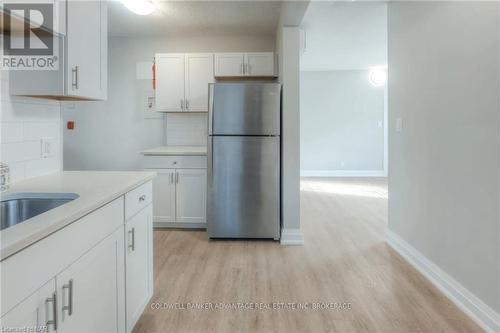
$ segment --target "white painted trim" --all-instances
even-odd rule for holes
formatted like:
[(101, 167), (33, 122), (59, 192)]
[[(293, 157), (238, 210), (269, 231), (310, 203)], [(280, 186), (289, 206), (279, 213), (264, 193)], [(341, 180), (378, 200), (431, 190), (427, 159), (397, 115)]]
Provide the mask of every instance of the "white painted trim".
[(281, 237), (280, 241), (281, 245), (302, 245), (304, 244), (304, 240), (303, 235), (300, 229), (282, 229), (281, 233)]
[(155, 221), (157, 222), (153, 222), (153, 228), (156, 229), (180, 228), (185, 229), (206, 229), (206, 223), (189, 223), (169, 222), (165, 222)]
[(302, 178), (303, 177), (386, 177), (386, 172), (383, 170), (301, 170), (300, 174)]
[(389, 128), (388, 113), (388, 101), (389, 103), (388, 94), (388, 84), (386, 80), (386, 82), (384, 92), (384, 117), (383, 124), (384, 138), (383, 167), (383, 175), (384, 177), (388, 177), (389, 162), (388, 159), (389, 154), (388, 133)]
[(476, 322), (480, 326), (487, 332), (500, 332), (500, 315), (487, 305), (471, 292), (454, 279), (399, 236), (388, 229), (386, 235), (386, 243), (397, 252), (409, 263), (414, 267), (422, 274), (436, 287), (442, 292), (456, 305)]

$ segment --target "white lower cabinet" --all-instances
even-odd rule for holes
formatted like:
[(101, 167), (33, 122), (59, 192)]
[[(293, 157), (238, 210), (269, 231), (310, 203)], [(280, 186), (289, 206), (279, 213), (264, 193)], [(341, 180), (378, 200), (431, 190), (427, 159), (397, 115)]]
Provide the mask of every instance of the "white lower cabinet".
[(205, 169), (177, 169), (176, 172), (177, 176), (176, 193), (176, 221), (180, 223), (206, 223), (206, 190), (207, 174)]
[(119, 299), (117, 286), (123, 285), (118, 277), (123, 274), (124, 264), (122, 259), (124, 249), (123, 226), (110, 235), (56, 277), (57, 285), (59, 326), (57, 331), (64, 332), (119, 332), (123, 320), (122, 309), (123, 305), (118, 304)]
[(47, 326), (48, 332), (54, 332), (57, 327), (56, 321), (57, 305), (55, 279), (52, 279), (1, 318), (1, 322), (0, 326), (3, 328), (8, 328), (39, 327)]
[(177, 169), (148, 169), (151, 171), (155, 171), (159, 174), (153, 182), (154, 211), (153, 216), (155, 226), (196, 227), (202, 227), (206, 222), (206, 191), (207, 173), (206, 169), (188, 169), (181, 168)]
[(153, 277), (152, 273), (153, 269), (152, 244), (153, 239), (152, 232), (152, 205), (149, 205), (127, 221), (125, 226), (126, 252), (126, 309), (127, 331), (130, 332), (141, 315), (153, 292)]
[(172, 223), (176, 221), (175, 213), (176, 195), (175, 173), (175, 169), (154, 169), (157, 171), (158, 175), (153, 182), (153, 193), (154, 221), (158, 223)]
[(164, 165), (179, 165), (179, 168), (158, 168), (162, 162), (161, 160), (146, 160), (145, 167), (150, 171), (156, 171), (158, 175), (153, 182), (153, 219), (155, 226), (166, 227), (172, 226), (179, 227), (202, 227), (206, 223), (207, 179), (207, 169), (199, 167), (206, 164), (205, 157), (195, 156), (194, 159), (183, 159), (179, 157), (173, 162), (169, 161), (177, 157), (171, 157), (164, 160)]
[(153, 294), (153, 283), (152, 186), (151, 182), (147, 182), (67, 226), (0, 262), (1, 284), (2, 293), (0, 327), (10, 329), (46, 326), (49, 332), (131, 332)]

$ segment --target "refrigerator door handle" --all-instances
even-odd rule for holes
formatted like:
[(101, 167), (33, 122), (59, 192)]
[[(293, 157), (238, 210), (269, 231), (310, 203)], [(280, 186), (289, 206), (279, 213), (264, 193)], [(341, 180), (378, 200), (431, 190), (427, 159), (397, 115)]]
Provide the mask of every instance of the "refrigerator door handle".
[(208, 92), (208, 135), (212, 135), (213, 133), (213, 107), (214, 99), (213, 97), (215, 88), (213, 83), (210, 83), (208, 87), (209, 91)]

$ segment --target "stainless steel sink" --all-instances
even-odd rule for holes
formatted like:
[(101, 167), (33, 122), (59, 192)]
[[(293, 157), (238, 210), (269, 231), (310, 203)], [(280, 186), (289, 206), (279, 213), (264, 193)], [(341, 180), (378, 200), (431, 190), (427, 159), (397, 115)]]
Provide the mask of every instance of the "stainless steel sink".
[(0, 202), (1, 210), (0, 218), (1, 222), (1, 230), (5, 229), (48, 211), (71, 201), (79, 197), (76, 193), (9, 193), (7, 194), (2, 194)]

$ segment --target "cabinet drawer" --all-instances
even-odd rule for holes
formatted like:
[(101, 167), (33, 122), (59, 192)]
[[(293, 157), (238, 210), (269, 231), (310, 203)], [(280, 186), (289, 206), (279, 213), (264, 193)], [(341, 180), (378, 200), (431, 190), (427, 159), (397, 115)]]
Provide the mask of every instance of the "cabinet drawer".
[(142, 185), (129, 192), (125, 196), (125, 219), (128, 219), (147, 206), (152, 202), (152, 182), (150, 181)]
[(202, 169), (207, 168), (207, 156), (144, 156), (144, 168), (149, 169), (177, 168), (193, 168)]

